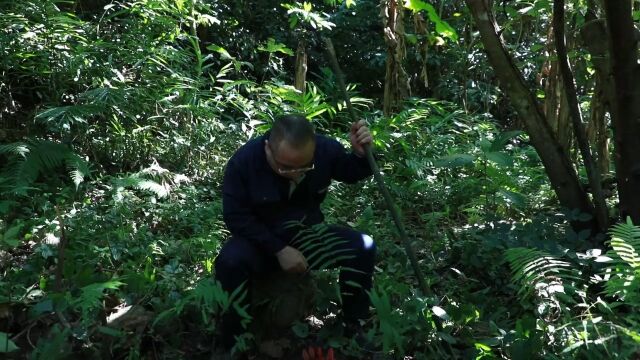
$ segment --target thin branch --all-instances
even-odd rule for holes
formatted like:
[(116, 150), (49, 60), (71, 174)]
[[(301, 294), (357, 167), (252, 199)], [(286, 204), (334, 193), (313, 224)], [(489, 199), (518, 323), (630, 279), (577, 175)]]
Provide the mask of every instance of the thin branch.
[(65, 259), (65, 253), (67, 242), (66, 232), (62, 215), (58, 206), (55, 207), (60, 228), (60, 239), (58, 249), (58, 255), (56, 268), (55, 273), (55, 286), (56, 292), (63, 292), (63, 279)]
[(569, 113), (573, 126), (578, 146), (582, 156), (585, 168), (592, 191), (596, 218), (600, 231), (606, 231), (608, 224), (607, 207), (603, 193), (600, 175), (591, 151), (582, 121), (582, 115), (579, 107), (576, 88), (571, 68), (568, 60), (565, 40), (564, 23), (564, 0), (555, 0), (553, 11), (553, 23), (556, 51), (558, 59), (558, 63), (566, 95), (569, 108)]

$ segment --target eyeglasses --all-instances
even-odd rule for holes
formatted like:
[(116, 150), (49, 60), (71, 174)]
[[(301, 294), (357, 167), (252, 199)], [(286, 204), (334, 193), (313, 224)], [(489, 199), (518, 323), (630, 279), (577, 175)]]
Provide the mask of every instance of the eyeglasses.
[(304, 173), (314, 169), (315, 165), (312, 161), (309, 165), (299, 168), (295, 168), (282, 164), (276, 160), (273, 154), (273, 150), (269, 144), (269, 156), (273, 162), (276, 166), (276, 169), (280, 175), (289, 174)]
[(314, 169), (316, 167), (313, 163), (309, 166), (300, 168), (296, 168), (280, 167), (280, 165), (274, 158), (274, 160), (278, 165), (278, 166), (277, 170), (279, 174), (283, 174), (302, 173), (307, 172)]

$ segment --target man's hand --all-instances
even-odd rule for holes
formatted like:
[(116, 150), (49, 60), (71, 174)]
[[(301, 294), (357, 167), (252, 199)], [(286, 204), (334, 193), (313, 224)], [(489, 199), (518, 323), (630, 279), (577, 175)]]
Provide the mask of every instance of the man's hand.
[(282, 269), (287, 272), (294, 273), (304, 273), (308, 267), (308, 264), (304, 256), (301, 252), (291, 246), (287, 246), (280, 251), (276, 253), (277, 258)]
[(365, 152), (364, 148), (366, 144), (371, 144), (373, 141), (371, 134), (364, 120), (361, 120), (352, 124), (350, 132), (350, 139), (353, 151), (360, 156), (364, 156)]

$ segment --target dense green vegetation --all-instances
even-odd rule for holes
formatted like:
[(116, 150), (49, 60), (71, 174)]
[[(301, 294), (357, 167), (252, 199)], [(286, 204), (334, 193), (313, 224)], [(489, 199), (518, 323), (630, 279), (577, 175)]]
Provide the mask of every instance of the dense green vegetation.
[[(0, 357), (40, 359), (97, 358), (158, 359), (209, 358), (218, 316), (233, 305), (238, 294), (225, 294), (213, 280), (213, 262), (228, 233), (222, 221), (220, 186), (225, 162), (242, 143), (266, 130), (277, 114), (305, 113), (319, 131), (345, 140), (350, 120), (318, 36), (332, 37), (357, 115), (367, 120), (374, 134), (379, 164), (408, 231), (433, 294), (421, 294), (396, 229), (372, 180), (355, 186), (334, 183), (323, 209), (329, 223), (349, 224), (374, 236), (379, 249), (367, 334), (377, 351), (366, 351), (331, 327), (331, 318), (339, 308), (334, 271), (314, 273), (318, 288), (313, 311), (315, 322), (298, 321), (284, 335), (283, 358), (298, 358), (303, 344), (314, 342), (335, 348), (339, 358), (564, 358), (637, 358), (640, 353), (640, 249), (640, 214), (638, 126), (640, 77), (637, 63), (640, 1), (563, 1), (565, 14), (549, 0), (495, 2), (490, 9), (481, 1), (326, 0), (313, 2), (176, 0), (107, 1), (0, 0)], [(259, 359), (259, 329), (245, 335), (236, 348)], [(568, 50), (556, 52), (553, 35), (563, 17)], [(498, 26), (493, 32), (480, 21), (488, 9)], [(565, 58), (573, 73), (561, 67)]]

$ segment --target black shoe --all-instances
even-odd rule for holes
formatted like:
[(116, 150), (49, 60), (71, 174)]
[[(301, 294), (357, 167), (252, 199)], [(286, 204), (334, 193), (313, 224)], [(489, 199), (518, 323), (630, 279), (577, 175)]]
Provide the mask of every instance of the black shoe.
[(229, 338), (221, 335), (216, 335), (214, 339), (212, 346), (213, 350), (211, 356), (211, 360), (234, 360), (243, 359), (243, 354), (232, 354), (232, 349), (235, 343), (235, 340), (229, 340)]
[(358, 346), (361, 349), (368, 352), (375, 352), (375, 345), (373, 341), (367, 334), (359, 320), (355, 321), (351, 321), (344, 323), (344, 331), (343, 333), (346, 338), (354, 340), (354, 341)]
[(211, 360), (240, 360), (247, 359), (246, 355), (240, 354), (232, 354), (231, 352), (224, 349), (214, 349), (212, 354), (211, 355)]

